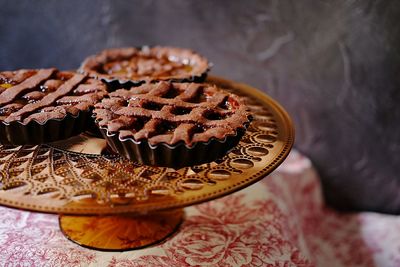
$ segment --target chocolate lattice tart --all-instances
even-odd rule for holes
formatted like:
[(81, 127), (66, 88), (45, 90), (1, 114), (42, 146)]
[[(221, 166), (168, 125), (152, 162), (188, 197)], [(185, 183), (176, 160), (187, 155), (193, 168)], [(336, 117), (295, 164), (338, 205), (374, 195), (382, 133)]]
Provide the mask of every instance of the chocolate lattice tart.
[(94, 112), (97, 122), (103, 135), (112, 149), (126, 158), (150, 165), (165, 166), (176, 168), (209, 162), (221, 157), (237, 144), (244, 133), (251, 119), (247, 108), (239, 97), (219, 89), (214, 85), (207, 84), (158, 82), (153, 84), (148, 84), (128, 89), (121, 89), (109, 94), (109, 98), (104, 98), (101, 103), (96, 104)]
[(118, 48), (105, 50), (98, 54), (87, 58), (82, 64), (80, 71), (96, 78), (101, 79), (113, 86), (118, 86), (129, 87), (141, 84), (145, 82), (162, 81), (189, 82), (200, 82), (204, 80), (209, 69), (208, 61), (203, 57), (196, 53), (188, 49), (156, 46), (157, 47), (149, 47), (145, 46), (141, 48)]
[(0, 72), (0, 143), (13, 145), (36, 144), (50, 142), (70, 137), (84, 131), (91, 119), (91, 111), (93, 107), (106, 93), (106, 86), (99, 81), (91, 78), (85, 75), (65, 71), (61, 72), (53, 68), (50, 69), (8, 71)]

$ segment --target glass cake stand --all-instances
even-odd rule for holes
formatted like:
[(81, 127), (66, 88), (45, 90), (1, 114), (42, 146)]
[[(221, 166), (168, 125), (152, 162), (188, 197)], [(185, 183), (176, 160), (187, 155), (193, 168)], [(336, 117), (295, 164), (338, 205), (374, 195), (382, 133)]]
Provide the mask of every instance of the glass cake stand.
[(178, 169), (148, 166), (125, 160), (109, 151), (104, 139), (85, 133), (69, 139), (50, 144), (35, 146), (0, 146), (0, 205), (33, 211), (59, 214), (60, 228), (67, 238), (82, 246), (105, 251), (121, 251), (142, 248), (160, 242), (176, 231), (184, 217), (183, 207), (200, 203), (227, 195), (250, 185), (263, 178), (281, 164), (290, 151), (294, 141), (294, 128), (290, 118), (284, 109), (275, 101), (265, 94), (249, 86), (210, 76), (207, 82), (216, 84), (227, 90), (244, 97), (253, 115), (254, 119), (240, 143), (224, 157), (212, 163)]

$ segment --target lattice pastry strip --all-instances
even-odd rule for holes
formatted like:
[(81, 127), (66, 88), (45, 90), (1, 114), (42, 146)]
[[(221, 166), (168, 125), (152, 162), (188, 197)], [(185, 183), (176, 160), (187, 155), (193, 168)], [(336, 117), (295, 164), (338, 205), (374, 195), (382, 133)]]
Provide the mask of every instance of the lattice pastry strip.
[(42, 123), (50, 119), (62, 119), (68, 114), (77, 115), (79, 111), (87, 110), (102, 98), (106, 92), (106, 86), (97, 80), (89, 78), (84, 75), (71, 72), (61, 72), (56, 69), (41, 69), (39, 70), (24, 70), (0, 72), (0, 120), (9, 123), (15, 121), (19, 121), (25, 124), (33, 120)]
[(249, 122), (249, 112), (239, 97), (221, 90), (214, 85), (189, 83), (174, 83), (161, 82), (154, 84), (146, 84), (129, 90), (121, 89), (111, 93), (109, 98), (96, 105), (96, 118), (100, 127), (105, 128), (112, 133), (119, 132), (120, 139), (132, 138), (137, 141), (148, 139), (151, 144), (166, 143), (171, 145), (181, 141), (185, 142), (189, 146), (196, 142), (206, 142), (211, 138), (223, 139), (226, 135), (234, 135), (238, 129), (244, 128), (245, 124)]

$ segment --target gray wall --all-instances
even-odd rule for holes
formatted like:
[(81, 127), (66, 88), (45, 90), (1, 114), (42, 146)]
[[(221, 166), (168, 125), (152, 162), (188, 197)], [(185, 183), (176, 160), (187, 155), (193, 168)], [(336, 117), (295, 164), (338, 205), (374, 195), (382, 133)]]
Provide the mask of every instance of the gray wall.
[(107, 47), (132, 46), (159, 44), (193, 48), (206, 56), (215, 64), (212, 74), (247, 83), (261, 89), (281, 102), (293, 117), (297, 128), (296, 147), (311, 157), (321, 174), (327, 200), (331, 204), (343, 209), (364, 209), (400, 213), (400, 145), (399, 138), (400, 100), (399, 81), (400, 54), (399, 50), (400, 28), (398, 21), (400, 14), (400, 2), (394, 0), (358, 1), (353, 0), (231, 1), (93, 1), (69, 0), (49, 1), (11, 1), (0, 0), (0, 69), (34, 68), (56, 66), (63, 69), (77, 68), (84, 57)]

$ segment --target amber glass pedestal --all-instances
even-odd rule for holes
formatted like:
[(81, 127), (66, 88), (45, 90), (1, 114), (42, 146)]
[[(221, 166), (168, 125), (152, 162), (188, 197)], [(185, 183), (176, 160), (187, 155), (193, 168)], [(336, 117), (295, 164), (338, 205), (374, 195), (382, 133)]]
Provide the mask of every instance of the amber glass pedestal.
[(110, 152), (104, 139), (87, 133), (51, 144), (36, 146), (0, 146), (0, 205), (34, 211), (60, 214), (60, 227), (67, 238), (80, 245), (90, 248), (111, 251), (118, 251), (142, 248), (160, 242), (175, 232), (183, 219), (183, 207), (204, 202), (233, 193), (260, 180), (280, 165), (288, 154), (294, 142), (294, 130), (290, 118), (282, 107), (267, 95), (249, 86), (210, 76), (208, 82), (216, 84), (243, 97), (255, 118), (238, 145), (221, 159), (207, 164), (176, 169), (142, 165), (122, 158)]
[(132, 215), (128, 214), (122, 215), (79, 216), (69, 215), (60, 215), (59, 222), (61, 230), (66, 237), (72, 241), (80, 245), (88, 248), (106, 251), (123, 251), (144, 248), (161, 242), (174, 233), (179, 227), (183, 219), (184, 214), (182, 209), (175, 209), (177, 210), (156, 212), (146, 215)]

